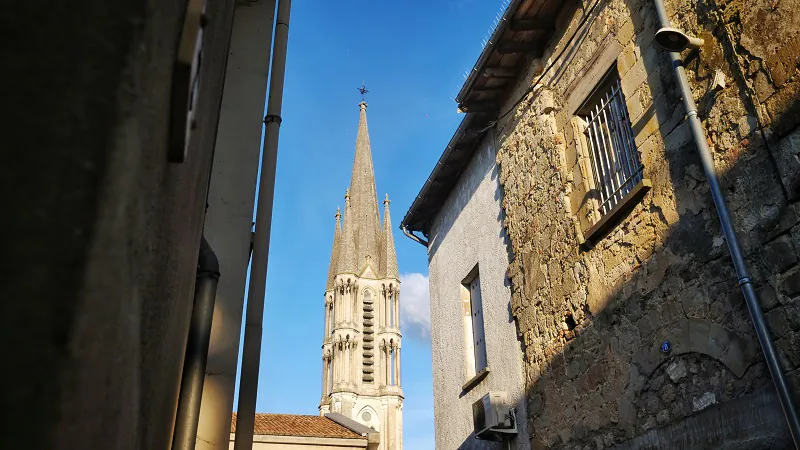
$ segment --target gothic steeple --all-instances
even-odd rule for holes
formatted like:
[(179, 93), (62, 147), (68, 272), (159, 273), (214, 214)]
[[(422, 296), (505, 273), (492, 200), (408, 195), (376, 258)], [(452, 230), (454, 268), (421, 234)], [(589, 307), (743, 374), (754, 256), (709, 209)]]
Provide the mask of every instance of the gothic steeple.
[[(390, 215), (388, 195), (384, 201), (384, 220), (381, 224), (366, 116), (367, 105), (362, 98), (351, 182), (345, 197), (343, 216), (337, 211), (333, 248), (325, 295), (324, 337), (322, 345), (322, 396), (319, 407), (320, 415), (334, 412), (342, 414), (362, 424), (381, 431), (379, 447), (383, 450), (402, 450), (402, 414), (403, 394), (400, 375), (402, 340), (400, 328), (400, 283)], [(367, 89), (362, 85), (359, 91), (364, 95)]]
[(352, 176), (350, 185), (351, 205), (351, 215), (345, 214), (345, 228), (350, 224), (354, 226), (356, 254), (356, 269), (359, 273), (364, 269), (366, 264), (371, 261), (374, 270), (378, 270), (379, 244), (381, 237), (380, 222), (371, 151), (366, 115), (367, 104), (363, 100), (360, 104), (360, 114)]
[(383, 236), (382, 242), (383, 246), (381, 258), (382, 267), (381, 268), (381, 274), (386, 278), (393, 278), (399, 280), (399, 276), (397, 262), (396, 253), (393, 240), (392, 226), (390, 216), (390, 201), (387, 192), (384, 202), (384, 213)]

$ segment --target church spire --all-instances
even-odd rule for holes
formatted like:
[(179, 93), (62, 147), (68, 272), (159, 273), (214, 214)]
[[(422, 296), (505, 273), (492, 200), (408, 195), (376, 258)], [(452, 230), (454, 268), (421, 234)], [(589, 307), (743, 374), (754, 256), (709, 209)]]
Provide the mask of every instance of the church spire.
[(377, 265), (380, 252), (379, 245), (381, 235), (377, 196), (375, 184), (374, 173), (366, 115), (367, 103), (363, 101), (359, 104), (360, 112), (352, 176), (350, 185), (351, 205), (351, 212), (345, 211), (345, 229), (350, 224), (354, 225), (356, 252), (355, 257), (356, 270), (360, 272), (368, 262), (373, 261), (373, 268), (377, 270)]
[(326, 285), (326, 290), (333, 288), (333, 281), (337, 271), (337, 264), (340, 250), (341, 230), (341, 225), (340, 221), (341, 215), (340, 210), (337, 206), (337, 210), (335, 216), (336, 221), (331, 255), (329, 269), (328, 277)]
[(337, 211), (334, 241), (326, 293), (324, 335), (322, 346), (322, 396), (319, 407), (320, 414), (342, 413), (369, 427), (390, 432), (381, 432), (379, 446), (385, 450), (402, 450), (402, 415), (403, 393), (401, 386), (401, 359), (400, 283), (390, 215), (388, 194), (383, 202), (384, 216), (381, 222), (366, 116), (367, 105), (363, 98), (367, 88), (359, 88), (362, 96), (351, 182), (345, 196), (343, 216)]
[(384, 202), (383, 246), (382, 261), (382, 275), (387, 278), (399, 279), (397, 260), (393, 237), (389, 206), (391, 202), (390, 201), (387, 192)]

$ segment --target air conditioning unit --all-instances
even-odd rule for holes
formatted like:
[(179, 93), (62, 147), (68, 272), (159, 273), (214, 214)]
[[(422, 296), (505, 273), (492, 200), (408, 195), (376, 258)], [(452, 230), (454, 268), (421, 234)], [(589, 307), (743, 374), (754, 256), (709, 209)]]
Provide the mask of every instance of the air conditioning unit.
[(495, 441), (502, 441), (513, 438), (517, 433), (515, 414), (514, 408), (508, 404), (505, 392), (490, 392), (474, 403), (473, 404), (473, 412), (474, 434), (477, 439)]

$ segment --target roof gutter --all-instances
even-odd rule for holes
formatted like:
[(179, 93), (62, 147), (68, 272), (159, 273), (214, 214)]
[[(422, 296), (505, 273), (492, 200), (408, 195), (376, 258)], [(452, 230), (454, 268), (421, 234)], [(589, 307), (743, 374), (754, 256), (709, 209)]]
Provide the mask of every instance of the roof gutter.
[(367, 450), (377, 450), (380, 443), (380, 434), (375, 430), (339, 413), (327, 413), (323, 416), (359, 435), (367, 439)]
[(463, 101), (468, 95), (478, 76), (482, 73), (482, 69), (495, 49), (502, 35), (511, 21), (513, 15), (525, 0), (512, 0), (503, 15), (478, 59), (464, 84), (456, 97), (456, 101), (460, 107)]

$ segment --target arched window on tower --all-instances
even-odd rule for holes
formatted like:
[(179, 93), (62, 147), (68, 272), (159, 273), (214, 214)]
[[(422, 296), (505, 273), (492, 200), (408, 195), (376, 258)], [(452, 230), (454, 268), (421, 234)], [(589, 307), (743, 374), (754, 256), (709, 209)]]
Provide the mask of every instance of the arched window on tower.
[(388, 356), (387, 366), (389, 374), (389, 379), (387, 385), (391, 386), (395, 386), (395, 372), (396, 368), (394, 363), (395, 361), (394, 353), (395, 351), (395, 344), (393, 338), (389, 343), (387, 351), (387, 358)]
[(388, 326), (392, 327), (396, 325), (396, 317), (394, 317), (394, 293), (391, 287), (387, 294), (388, 300), (387, 304), (388, 304), (387, 316)]

